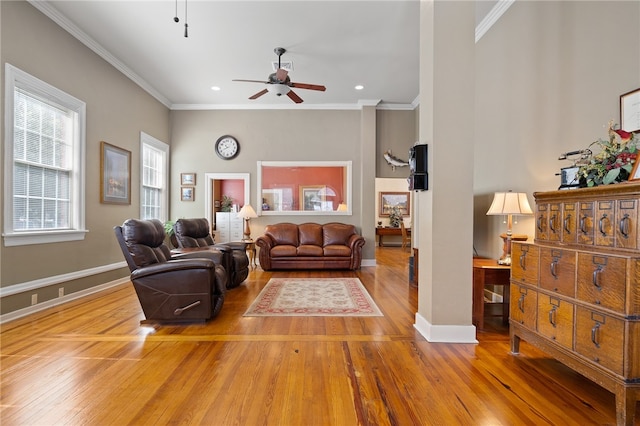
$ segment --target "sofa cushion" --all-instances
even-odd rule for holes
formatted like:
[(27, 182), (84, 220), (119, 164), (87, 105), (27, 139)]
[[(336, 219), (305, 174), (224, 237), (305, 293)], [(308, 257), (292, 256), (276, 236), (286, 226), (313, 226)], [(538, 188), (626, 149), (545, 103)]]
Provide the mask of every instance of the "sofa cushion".
[(348, 246), (340, 245), (331, 245), (323, 247), (323, 256), (348, 257), (352, 256), (351, 255), (351, 250)]
[(300, 245), (297, 249), (297, 256), (323, 256), (324, 252), (322, 247), (318, 245)]
[[(290, 223), (279, 223), (281, 224), (269, 225), (265, 226), (265, 234), (270, 236), (275, 243), (275, 247), (282, 245), (288, 245), (296, 247), (299, 245), (298, 234), (298, 225)], [(295, 256), (295, 249), (293, 254)]]
[(355, 234), (355, 227), (352, 225), (343, 224), (339, 223), (331, 223), (323, 225), (323, 238), (324, 246), (337, 245), (348, 246), (351, 235)]
[(319, 224), (315, 223), (305, 223), (300, 225), (299, 226), (299, 245), (314, 245), (319, 247), (323, 247), (323, 226)]
[(271, 248), (270, 253), (271, 257), (293, 257), (297, 256), (297, 247), (292, 245), (284, 244), (286, 245), (278, 245)]

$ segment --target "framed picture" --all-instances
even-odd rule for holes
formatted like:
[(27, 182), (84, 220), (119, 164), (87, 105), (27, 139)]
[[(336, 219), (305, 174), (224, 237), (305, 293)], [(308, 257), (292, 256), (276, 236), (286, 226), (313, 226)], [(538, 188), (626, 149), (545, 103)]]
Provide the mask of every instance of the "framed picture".
[(311, 186), (300, 186), (300, 210), (305, 211), (327, 211), (327, 202), (326, 195), (327, 193), (326, 186), (322, 185), (313, 185)]
[(181, 187), (181, 201), (194, 201), (195, 197), (195, 192), (193, 187)]
[(379, 216), (384, 217), (388, 217), (390, 212), (394, 207), (398, 207), (402, 215), (405, 216), (410, 214), (410, 192), (380, 192), (379, 209)]
[(131, 152), (115, 146), (101, 140), (101, 151), (100, 173), (101, 177), (100, 190), (100, 202), (107, 204), (131, 204)]
[(624, 94), (620, 96), (620, 128), (628, 132), (640, 132), (640, 88)]
[(181, 185), (184, 186), (195, 186), (196, 184), (196, 174), (194, 173), (181, 173)]

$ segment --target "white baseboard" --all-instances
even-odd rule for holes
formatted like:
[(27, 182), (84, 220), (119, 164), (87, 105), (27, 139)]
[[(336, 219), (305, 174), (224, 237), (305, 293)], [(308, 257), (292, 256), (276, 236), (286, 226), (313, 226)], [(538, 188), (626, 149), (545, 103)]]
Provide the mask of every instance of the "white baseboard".
[(421, 335), (429, 342), (454, 343), (466, 343), (477, 344), (476, 335), (476, 327), (472, 325), (467, 326), (457, 325), (433, 325), (417, 312), (414, 326)]
[(37, 312), (53, 307), (96, 293), (106, 290), (129, 281), (129, 276), (107, 283), (69, 294), (24, 308), (14, 311), (8, 313), (0, 316), (0, 324), (10, 321), (18, 319)]
[(361, 264), (361, 266), (377, 266), (377, 264), (375, 258), (373, 259), (362, 259)]

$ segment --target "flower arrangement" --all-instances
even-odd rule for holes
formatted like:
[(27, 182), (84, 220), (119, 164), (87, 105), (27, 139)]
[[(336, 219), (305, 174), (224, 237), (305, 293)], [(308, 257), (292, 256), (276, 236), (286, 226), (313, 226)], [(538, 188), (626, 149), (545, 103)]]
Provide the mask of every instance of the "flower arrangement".
[(589, 148), (596, 146), (600, 148), (600, 152), (592, 156), (587, 163), (580, 166), (577, 175), (580, 182), (580, 186), (587, 187), (617, 183), (626, 181), (629, 177), (637, 156), (637, 147), (638, 139), (634, 134), (620, 129), (615, 129), (616, 125), (613, 121), (610, 121), (608, 130), (609, 140), (599, 139), (590, 144)]
[(396, 227), (400, 227), (400, 223), (403, 219), (403, 216), (398, 206), (394, 206), (389, 213), (390, 226), (396, 228)]

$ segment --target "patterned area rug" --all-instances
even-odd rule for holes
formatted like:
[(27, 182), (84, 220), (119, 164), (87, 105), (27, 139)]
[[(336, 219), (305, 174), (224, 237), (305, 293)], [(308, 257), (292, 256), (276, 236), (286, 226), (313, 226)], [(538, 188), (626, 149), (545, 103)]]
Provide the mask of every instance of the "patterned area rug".
[(384, 316), (381, 312), (358, 278), (272, 278), (243, 316)]

